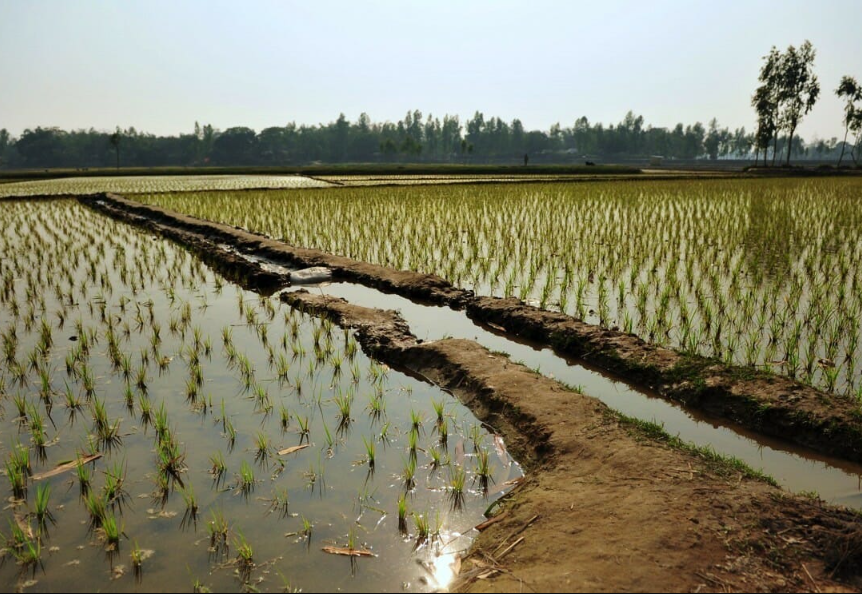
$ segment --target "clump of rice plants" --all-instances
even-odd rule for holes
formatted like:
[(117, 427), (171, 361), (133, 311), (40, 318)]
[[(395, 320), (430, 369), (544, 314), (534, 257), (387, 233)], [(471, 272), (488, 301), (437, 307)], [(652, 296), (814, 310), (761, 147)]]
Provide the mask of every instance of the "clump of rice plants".
[(254, 469), (246, 461), (242, 461), (237, 481), (237, 485), (243, 494), (247, 495), (254, 490), (255, 482)]
[(466, 471), (459, 465), (455, 465), (450, 468), (450, 473), (448, 489), (449, 498), (453, 509), (462, 509), (465, 499), (466, 475)]
[(37, 485), (35, 494), (34, 509), (33, 515), (36, 520), (40, 534), (47, 533), (47, 527), (48, 523), (52, 524), (56, 523), (55, 518), (49, 508), (50, 494), (50, 484), (43, 483)]

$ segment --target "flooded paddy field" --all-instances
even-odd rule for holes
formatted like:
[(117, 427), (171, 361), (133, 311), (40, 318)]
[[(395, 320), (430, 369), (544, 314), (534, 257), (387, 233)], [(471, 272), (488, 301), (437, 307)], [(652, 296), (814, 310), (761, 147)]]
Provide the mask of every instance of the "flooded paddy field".
[[(326, 294), (327, 285), (304, 291), (281, 292), (280, 299), (356, 329), (354, 336), (371, 353), (398, 368), (410, 369), (453, 391), (481, 418), (496, 427), (532, 470), (515, 497), (493, 518), (496, 522), (479, 535), (476, 548), (464, 562), (458, 588), (471, 584), (509, 589), (520, 583), (559, 585), (564, 567), (553, 560), (563, 553), (595, 580), (624, 588), (627, 581), (615, 565), (606, 566), (607, 549), (632, 551), (635, 570), (667, 586), (669, 578), (682, 589), (701, 587), (703, 576), (715, 575), (726, 584), (756, 583), (765, 588), (800, 586), (813, 579), (822, 584), (854, 578), (855, 556), (834, 555), (848, 544), (857, 516), (852, 512), (822, 504), (811, 492), (798, 497), (771, 486), (769, 480), (710, 447), (692, 446), (673, 436), (674, 424), (664, 427), (615, 413), (571, 383), (567, 386), (511, 361), (520, 354), (509, 344), (489, 350), (468, 339), (439, 336), (442, 327), (467, 325), (443, 315), (405, 316), (428, 341), (417, 340), (397, 314), (355, 305)], [(208, 255), (208, 261), (251, 274), (262, 267), (271, 269), (266, 284), (275, 288), (289, 278), (277, 272), (300, 262), (302, 266), (329, 265), (336, 276), (412, 295), (425, 294), (437, 303), (461, 303), (472, 319), (485, 319), (484, 328), (509, 336), (514, 318), (487, 324), (487, 316), (499, 306), (535, 316), (535, 321), (566, 326), (587, 340), (626, 338), (621, 332), (577, 327), (560, 316), (505, 299), (496, 302), (456, 290), (439, 278), (392, 270), (290, 246), (239, 230), (137, 205), (120, 197), (84, 200), (91, 207), (158, 232)], [(627, 341), (618, 344), (644, 354), (675, 360), (672, 352)], [(783, 543), (792, 539), (814, 578), (801, 572)], [(392, 306), (388, 295), (349, 296), (368, 305)], [(619, 400), (639, 407), (643, 397), (630, 391)], [(592, 371), (571, 367), (576, 378)], [(542, 362), (552, 361), (549, 352), (539, 351)], [(590, 389), (603, 388), (600, 381), (589, 381)], [(800, 395), (816, 391), (796, 385)], [(673, 569), (655, 573), (656, 564)], [(459, 329), (469, 335), (479, 326)], [(688, 544), (668, 548), (680, 539)], [(853, 468), (838, 465), (852, 476)]]
[(4, 585), (35, 591), (66, 589), (131, 591), (155, 588), (183, 589), (428, 590), (444, 587), (453, 574), (454, 554), (467, 548), (484, 511), (523, 475), (503, 444), (450, 395), (423, 380), (376, 362), (362, 353), (352, 332), (231, 284), (177, 245), (98, 215), (70, 199), (13, 202), (3, 205), (0, 277), (0, 382), (5, 502), (0, 523), (5, 555), (0, 574)]
[(135, 198), (202, 218), (238, 226), (302, 247), (309, 247), (371, 263), (438, 275), (479, 295), (508, 296), (606, 328), (634, 333), (651, 343), (792, 378), (855, 401), (862, 395), (862, 348), (860, 344), (862, 224), (858, 208), (862, 179), (825, 178), (650, 181), (624, 181), (596, 184), (546, 184), (364, 188), (336, 188), (320, 191), (148, 194)]

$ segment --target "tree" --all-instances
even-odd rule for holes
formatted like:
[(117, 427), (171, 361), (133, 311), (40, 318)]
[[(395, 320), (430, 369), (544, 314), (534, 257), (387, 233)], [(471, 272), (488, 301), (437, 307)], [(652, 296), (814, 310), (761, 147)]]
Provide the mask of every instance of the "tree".
[(779, 102), (781, 107), (780, 120), (781, 125), (788, 133), (788, 148), (786, 164), (789, 166), (794, 134), (797, 127), (803, 116), (808, 114), (818, 99), (820, 90), (817, 78), (813, 71), (814, 60), (816, 52), (811, 44), (807, 39), (798, 50), (791, 45), (782, 56), (780, 62), (780, 83)]
[(721, 142), (722, 141), (720, 128), (719, 130), (718, 125), (717, 118), (713, 118), (709, 123), (708, 132), (704, 141), (704, 148), (705, 148), (710, 160), (717, 160), (719, 155)]
[(844, 154), (847, 142), (847, 137), (851, 127), (858, 116), (857, 115), (862, 108), (856, 106), (856, 102), (862, 101), (862, 88), (854, 78), (849, 76), (843, 76), (835, 93), (838, 97), (845, 100), (844, 116), (845, 132), (841, 153), (839, 158), (838, 165), (840, 167)]
[(116, 155), (116, 167), (119, 171), (120, 155), (120, 146), (122, 135), (119, 127), (117, 127), (114, 133), (110, 135), (109, 139), (110, 145), (114, 148)]
[(769, 144), (774, 141), (773, 152), (773, 164), (777, 150), (777, 143), (778, 127), (777, 123), (780, 91), (780, 70), (781, 54), (773, 45), (770, 51), (764, 58), (759, 77), (761, 84), (756, 90), (752, 98), (752, 104), (757, 114), (757, 129), (754, 136), (755, 156), (755, 164), (756, 166), (758, 153), (762, 148), (764, 155), (764, 165), (766, 165), (766, 160)]
[(257, 144), (257, 137), (253, 129), (245, 127), (233, 127), (226, 130), (216, 137), (213, 146), (213, 156), (217, 163), (224, 165), (247, 165), (253, 163)]
[(11, 139), (8, 131), (4, 128), (0, 130), (0, 165), (2, 165), (4, 161), (4, 156)]

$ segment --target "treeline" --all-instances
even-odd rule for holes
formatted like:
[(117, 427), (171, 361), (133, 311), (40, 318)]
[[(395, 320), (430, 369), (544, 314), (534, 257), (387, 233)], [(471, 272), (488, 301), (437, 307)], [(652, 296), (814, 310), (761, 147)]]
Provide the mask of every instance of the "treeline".
[[(698, 123), (667, 128), (646, 125), (643, 117), (630, 112), (617, 124), (592, 123), (584, 116), (568, 127), (556, 124), (548, 130), (526, 130), (520, 120), (506, 121), (477, 112), (463, 125), (458, 116), (434, 117), (415, 110), (396, 122), (373, 122), (365, 113), (352, 123), (342, 114), (334, 122), (313, 126), (291, 124), (256, 131), (246, 127), (235, 127), (220, 131), (211, 126), (195, 124), (193, 132), (174, 136), (158, 136), (133, 129), (111, 131), (83, 130), (68, 131), (57, 128), (26, 129), (17, 139), (0, 129), (0, 168), (76, 168), (120, 166), (129, 167), (231, 165), (283, 166), (313, 163), (386, 162), (516, 163), (528, 156), (531, 163), (566, 163), (588, 159), (594, 161), (614, 161), (659, 156), (678, 159), (752, 159), (756, 136), (742, 128), (721, 127), (715, 119), (705, 125)], [(789, 155), (792, 159), (834, 159), (844, 146), (836, 139), (807, 143), (793, 135)], [(771, 137), (768, 150), (779, 155), (788, 155), (787, 135)]]

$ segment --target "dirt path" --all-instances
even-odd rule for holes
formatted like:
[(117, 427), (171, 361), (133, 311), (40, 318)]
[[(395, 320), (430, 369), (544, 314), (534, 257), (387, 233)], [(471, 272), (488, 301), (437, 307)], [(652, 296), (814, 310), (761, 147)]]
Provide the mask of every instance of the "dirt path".
[[(640, 591), (852, 591), (862, 586), (862, 522), (856, 513), (782, 491), (748, 471), (708, 453), (684, 446), (652, 426), (622, 418), (593, 398), (579, 394), (473, 342), (453, 339), (424, 343), (415, 338), (397, 313), (364, 308), (322, 295), (301, 291), (282, 294), (282, 300), (355, 329), (364, 350), (390, 365), (422, 375), (452, 392), (504, 437), (511, 451), (524, 465), (528, 478), (498, 506), (498, 520), (482, 532), (461, 565), (458, 590), (515, 591), (635, 590)], [(300, 250), (226, 226), (203, 222), (113, 198), (99, 207), (114, 215), (180, 240), (222, 268), (232, 270), (251, 286), (278, 287), (279, 277), (262, 273), (259, 266), (213, 244), (229, 240), (232, 246), (303, 263), (328, 265), (347, 278), (417, 293), (440, 302), (457, 303), (491, 313), (491, 306), (435, 277), (389, 270), (309, 250)], [(581, 327), (571, 326), (573, 348), (597, 348), (622, 360), (651, 353), (667, 364), (651, 363), (660, 378), (679, 367), (675, 353), (650, 347), (622, 334)], [(538, 328), (546, 312), (537, 312), (533, 321), (519, 318), (530, 313), (519, 304), (497, 300), (502, 309), (493, 316), (508, 328), (527, 332), (533, 323)], [(551, 337), (565, 336), (566, 319), (557, 319)]]
[[(316, 250), (294, 247), (279, 241), (222, 224), (201, 220), (154, 206), (141, 204), (116, 195), (82, 199), (88, 204), (107, 214), (141, 225), (192, 247), (211, 262), (215, 244), (226, 244), (243, 253), (249, 253), (298, 266), (327, 266), (336, 279), (347, 280), (403, 296), (465, 310), (472, 319), (505, 328), (507, 333), (553, 347), (558, 353), (586, 361), (637, 385), (643, 385), (662, 396), (764, 434), (791, 441), (822, 453), (862, 463), (862, 422), (855, 403), (847, 398), (829, 394), (788, 378), (764, 373), (748, 367), (730, 367), (711, 359), (686, 355), (647, 343), (636, 336), (587, 324), (560, 313), (540, 310), (512, 298), (476, 297), (471, 291), (459, 289), (440, 277), (383, 267)], [(215, 262), (228, 277), (261, 291), (273, 290), (284, 285), (285, 279), (250, 265), (236, 253), (222, 258), (220, 249)]]

